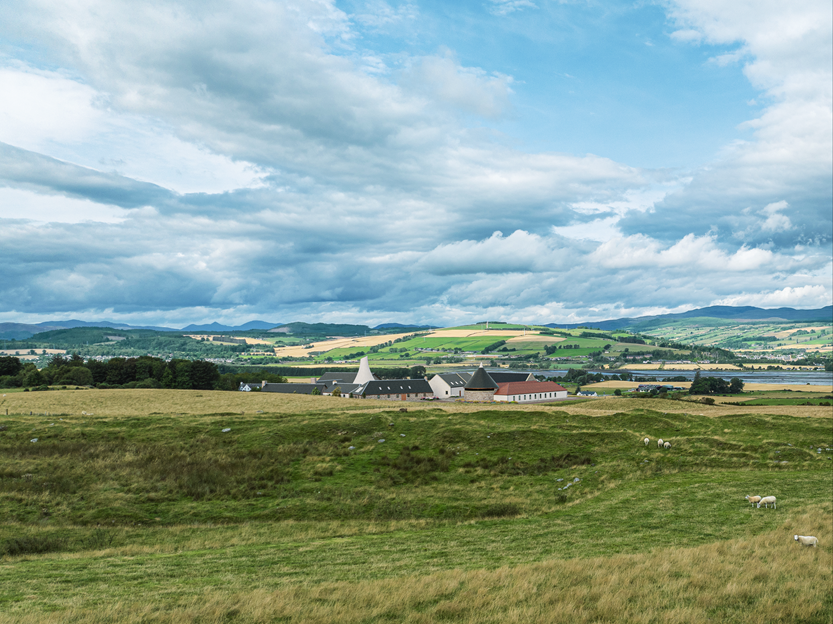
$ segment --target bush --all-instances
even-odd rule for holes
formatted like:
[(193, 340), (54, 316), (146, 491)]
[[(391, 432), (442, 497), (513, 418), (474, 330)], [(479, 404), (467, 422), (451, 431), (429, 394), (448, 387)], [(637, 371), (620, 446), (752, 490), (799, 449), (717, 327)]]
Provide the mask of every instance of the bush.
[(516, 516), (521, 513), (521, 509), (517, 504), (511, 503), (497, 503), (487, 507), (480, 513), (480, 517), (499, 517)]
[(65, 545), (65, 540), (47, 536), (26, 536), (28, 537), (13, 538), (6, 541), (0, 548), (0, 554), (7, 556), (18, 556), (30, 554), (36, 554), (59, 551), (63, 549)]

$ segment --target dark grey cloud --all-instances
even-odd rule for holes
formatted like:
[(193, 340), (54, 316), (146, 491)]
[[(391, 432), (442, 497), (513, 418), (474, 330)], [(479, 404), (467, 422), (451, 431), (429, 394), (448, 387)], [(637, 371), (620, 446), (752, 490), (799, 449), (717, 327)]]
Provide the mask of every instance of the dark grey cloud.
[(114, 173), (105, 173), (58, 160), (41, 154), (0, 143), (0, 186), (5, 186), (30, 190), (38, 193), (57, 194), (125, 208), (135, 208), (145, 206), (163, 207), (174, 199), (174, 194), (168, 190), (154, 184), (137, 181)]
[[(95, 151), (44, 140), (31, 150), (0, 143), (0, 187), (118, 207), (125, 213), (112, 223), (27, 222), (24, 207), (7, 206), (0, 221), (0, 263), (9, 268), (0, 280), (0, 314), (111, 310), (138, 318), (200, 320), (218, 315), (287, 317), (291, 314), (326, 320), (453, 322), (491, 311), (506, 317), (545, 320), (581, 313), (596, 318), (719, 301), (759, 304), (797, 296), (809, 307), (830, 296), (831, 175), (829, 102), (806, 76), (793, 85), (795, 54), (781, 70), (764, 63), (748, 72), (774, 102), (754, 127), (754, 139), (729, 146), (714, 163), (693, 172), (647, 171), (599, 156), (523, 152), (506, 138), (470, 123), (470, 114), (489, 120), (513, 109), (512, 78), (461, 64), (451, 51), (407, 60), (403, 71), (371, 73), (355, 61), (350, 18), (329, 2), (252, 3), (245, 10), (217, 1), (138, 4), (111, 0), (84, 0), (71, 6), (35, 0), (0, 6), (0, 34), (28, 47), (84, 87), (75, 105), (94, 91), (96, 119), (124, 129), (119, 149), (104, 150), (109, 135), (96, 136)], [(164, 132), (229, 164), (258, 170), (250, 186), (217, 192), (175, 192), (134, 175), (100, 172), (54, 156), (77, 152), (83, 162), (130, 164), (133, 137)], [(648, 211), (632, 197), (674, 188)], [(157, 169), (177, 166), (180, 153), (154, 154)], [(610, 235), (592, 231), (607, 218)], [(570, 224), (571, 238), (553, 233)], [(412, 19), (409, 15), (390, 12), (390, 20)], [(768, 59), (780, 53), (767, 48), (759, 52)]]

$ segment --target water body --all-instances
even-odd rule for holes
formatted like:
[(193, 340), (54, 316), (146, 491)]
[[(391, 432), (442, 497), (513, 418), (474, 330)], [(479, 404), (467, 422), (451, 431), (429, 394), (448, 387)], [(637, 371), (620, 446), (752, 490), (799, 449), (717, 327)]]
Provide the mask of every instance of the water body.
[[(744, 383), (819, 385), (833, 385), (833, 372), (817, 371), (700, 371), (701, 376), (721, 378), (728, 381), (738, 376)], [(672, 377), (683, 377), (688, 381), (693, 381), (696, 371), (690, 370), (679, 371), (673, 370), (640, 370), (618, 369), (614, 371), (587, 371), (594, 374), (600, 372), (607, 378), (627, 372), (631, 373), (634, 378), (654, 378), (658, 381)], [(495, 372), (516, 372), (531, 373), (548, 377), (563, 376), (567, 374), (568, 369), (552, 370), (545, 370), (501, 369), (491, 369)], [(474, 369), (464, 371), (473, 373)]]
[[(833, 372), (817, 371), (700, 371), (701, 376), (721, 378), (728, 381), (737, 376), (745, 383), (820, 385), (833, 385)], [(693, 381), (696, 371), (657, 370), (657, 371), (618, 369), (614, 372), (601, 371), (605, 377), (610, 377), (614, 374), (618, 375), (624, 372), (630, 372), (634, 378), (638, 377), (643, 378), (653, 377), (659, 380), (671, 377), (685, 377), (687, 381)], [(543, 371), (531, 370), (535, 375), (562, 376), (566, 374), (568, 370), (553, 370)], [(595, 373), (599, 371), (588, 371)]]

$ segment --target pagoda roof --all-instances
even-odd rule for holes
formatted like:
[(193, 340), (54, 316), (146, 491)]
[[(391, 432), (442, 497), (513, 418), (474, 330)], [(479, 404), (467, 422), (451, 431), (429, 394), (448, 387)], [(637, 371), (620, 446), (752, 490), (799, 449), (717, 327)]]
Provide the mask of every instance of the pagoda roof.
[(481, 364), (481, 365), (473, 374), (465, 386), (465, 390), (497, 390), (499, 386), (491, 377)]

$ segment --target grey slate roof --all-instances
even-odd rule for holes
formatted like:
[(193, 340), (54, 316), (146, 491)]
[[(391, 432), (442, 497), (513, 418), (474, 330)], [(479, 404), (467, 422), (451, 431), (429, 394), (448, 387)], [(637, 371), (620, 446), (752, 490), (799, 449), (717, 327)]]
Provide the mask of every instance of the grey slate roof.
[(489, 372), (490, 377), (498, 384), (510, 382), (520, 382), (529, 380), (531, 373), (527, 372), (504, 372), (502, 371), (498, 372)]
[(335, 381), (347, 383), (353, 383), (358, 372), (327, 372), (317, 379), (319, 383), (330, 381)]
[(451, 388), (464, 387), (470, 376), (468, 373), (440, 373), (437, 375), (451, 387)]
[(383, 380), (367, 382), (362, 389), (362, 394), (367, 395), (376, 395), (409, 394), (421, 393), (433, 395), (433, 391), (428, 382), (423, 379), (394, 379), (392, 380)]
[(480, 366), (473, 374), (468, 382), (465, 386), (465, 390), (497, 390), (499, 386), (498, 385), (484, 368)]
[(326, 390), (327, 386), (323, 384), (301, 383), (266, 383), (262, 389), (263, 392), (270, 392), (296, 394), (311, 394), (314, 389), (318, 388), (322, 393)]
[(339, 388), (342, 395), (345, 395), (353, 393), (354, 395), (363, 384), (343, 383), (330, 383), (327, 387), (327, 393), (331, 394), (333, 390), (337, 387)]

